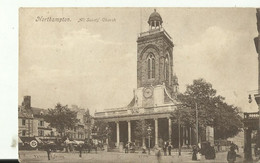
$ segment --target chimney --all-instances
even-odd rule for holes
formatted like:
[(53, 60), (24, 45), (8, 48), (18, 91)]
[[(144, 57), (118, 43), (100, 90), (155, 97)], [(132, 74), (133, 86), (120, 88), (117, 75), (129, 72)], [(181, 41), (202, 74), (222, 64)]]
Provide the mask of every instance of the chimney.
[(26, 109), (31, 109), (31, 96), (24, 96), (24, 101), (23, 99), (22, 106), (26, 107), (24, 108)]

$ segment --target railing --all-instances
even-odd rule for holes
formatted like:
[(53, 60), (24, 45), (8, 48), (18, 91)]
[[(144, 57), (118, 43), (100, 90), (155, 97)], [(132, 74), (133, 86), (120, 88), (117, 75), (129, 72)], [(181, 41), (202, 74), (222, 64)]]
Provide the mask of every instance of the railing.
[(143, 32), (139, 34), (139, 37), (147, 36), (148, 35), (161, 32), (164, 32), (167, 37), (171, 40), (172, 40), (171, 36), (166, 32), (167, 31), (163, 29), (165, 28), (156, 28), (158, 29), (153, 29), (146, 32)]
[(254, 112), (250, 113), (244, 113), (244, 117), (245, 121), (247, 119), (258, 119), (259, 117), (259, 112)]
[(145, 114), (156, 113), (160, 113), (173, 111), (178, 107), (175, 105), (165, 105), (163, 106), (145, 107), (141, 107), (123, 108), (118, 108), (106, 110), (102, 112), (97, 112), (93, 115), (96, 117), (107, 117), (118, 116), (138, 114)]

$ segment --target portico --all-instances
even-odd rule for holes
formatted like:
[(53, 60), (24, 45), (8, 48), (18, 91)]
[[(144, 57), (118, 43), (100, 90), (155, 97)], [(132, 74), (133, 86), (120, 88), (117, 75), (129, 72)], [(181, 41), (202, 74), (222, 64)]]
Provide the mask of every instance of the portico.
[[(160, 106), (149, 108), (134, 108), (135, 113), (133, 113), (133, 108), (122, 108), (107, 110), (103, 112), (99, 112), (95, 113), (95, 117), (97, 120), (100, 119), (109, 122), (110, 125), (115, 127), (112, 132), (116, 135), (112, 138), (116, 144), (116, 147), (119, 147), (120, 142), (124, 142), (124, 144), (127, 142), (132, 142), (136, 141), (134, 133), (135, 122), (139, 120), (144, 120), (149, 121), (154, 131), (152, 136), (153, 140), (152, 144), (154, 147), (161, 146), (159, 143), (159, 138), (164, 141), (169, 141), (176, 145), (177, 138), (173, 139), (172, 136), (173, 134), (177, 134), (178, 130), (173, 130), (171, 114), (176, 108), (177, 110), (178, 105), (166, 105), (164, 106)], [(191, 145), (191, 131), (189, 127), (185, 132), (181, 132), (183, 145)], [(121, 136), (121, 134), (127, 135), (127, 139)], [(127, 131), (127, 133), (122, 133), (123, 131)], [(141, 142), (141, 144), (145, 144), (145, 142)], [(121, 130), (122, 126), (124, 128)]]

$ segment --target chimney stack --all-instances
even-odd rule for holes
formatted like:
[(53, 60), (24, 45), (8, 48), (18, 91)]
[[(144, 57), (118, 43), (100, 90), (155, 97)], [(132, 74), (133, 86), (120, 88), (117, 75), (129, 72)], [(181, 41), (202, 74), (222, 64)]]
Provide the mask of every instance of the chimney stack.
[(24, 96), (24, 101), (23, 99), (22, 106), (26, 107), (24, 108), (26, 109), (31, 109), (31, 96)]

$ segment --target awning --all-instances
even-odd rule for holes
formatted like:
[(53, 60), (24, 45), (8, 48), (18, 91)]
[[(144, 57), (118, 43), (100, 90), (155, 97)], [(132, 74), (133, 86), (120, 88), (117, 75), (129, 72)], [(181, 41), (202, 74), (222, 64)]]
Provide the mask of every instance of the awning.
[(38, 143), (42, 143), (42, 142), (39, 138), (35, 137), (19, 137), (23, 143), (27, 142), (28, 143), (32, 141), (32, 140), (36, 140)]
[(78, 145), (80, 144), (84, 144), (84, 141), (78, 141), (74, 140), (73, 142)]
[(37, 143), (44, 143), (37, 137), (34, 138), (39, 142)]
[(23, 143), (28, 142), (28, 143), (32, 141), (32, 140), (36, 140), (35, 137), (20, 137), (20, 138)]
[(18, 138), (18, 143), (23, 143), (23, 142), (20, 138), (19, 136)]

